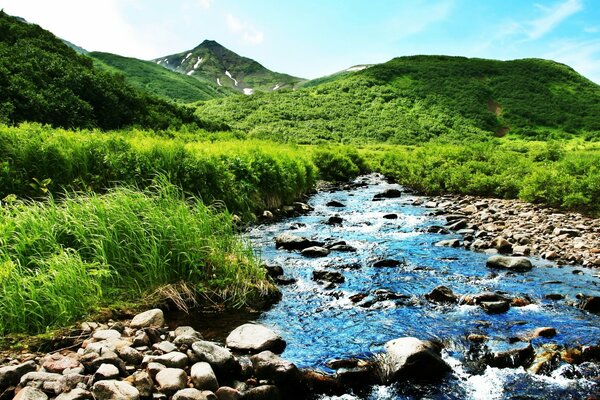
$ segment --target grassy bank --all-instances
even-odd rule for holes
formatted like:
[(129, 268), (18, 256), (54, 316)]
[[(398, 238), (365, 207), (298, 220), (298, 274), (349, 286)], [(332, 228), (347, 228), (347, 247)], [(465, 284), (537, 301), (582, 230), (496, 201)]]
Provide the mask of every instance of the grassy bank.
[(370, 168), (383, 173), (401, 183), (427, 194), (453, 193), (505, 198), (517, 198), (530, 202), (568, 209), (577, 209), (594, 214), (600, 214), (600, 145), (581, 141), (555, 142), (529, 142), (518, 140), (497, 140), (489, 143), (457, 144), (438, 144), (432, 143), (422, 146), (395, 146), (371, 147), (363, 151), (365, 158), (370, 160)]
[(160, 135), (136, 130), (104, 133), (96, 131), (83, 131), (75, 132), (45, 127), (37, 124), (24, 124), (19, 127), (0, 126), (0, 154), (4, 155), (0, 162), (0, 199), (10, 195), (33, 198), (42, 197), (49, 192), (59, 194), (63, 191), (101, 192), (117, 185), (134, 185), (140, 188), (146, 188), (158, 174), (166, 175), (170, 181), (209, 204), (216, 201), (224, 203), (230, 211), (252, 219), (251, 213), (288, 203), (312, 188), (317, 178), (317, 172), (310, 153), (300, 151), (295, 147), (256, 141), (223, 141), (213, 142), (201, 136), (178, 133)]
[(116, 301), (134, 300), (166, 284), (185, 282), (200, 293), (218, 295), (226, 302), (241, 304), (252, 297), (272, 289), (251, 250), (234, 233), (231, 214), (208, 207), (196, 198), (185, 198), (180, 189), (167, 183), (160, 183), (143, 192), (122, 188), (103, 194), (69, 196), (58, 203), (52, 200), (42, 203), (14, 202), (0, 206), (0, 298), (3, 305), (0, 309), (0, 334), (11, 332), (40, 333), (48, 327), (65, 325), (97, 307)]

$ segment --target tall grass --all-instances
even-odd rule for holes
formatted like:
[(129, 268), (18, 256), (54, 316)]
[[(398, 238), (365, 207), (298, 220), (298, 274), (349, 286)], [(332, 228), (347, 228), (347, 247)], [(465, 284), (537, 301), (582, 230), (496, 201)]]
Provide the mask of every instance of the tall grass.
[(173, 138), (163, 137), (147, 132), (135, 131), (103, 133), (95, 131), (73, 132), (45, 127), (38, 124), (24, 124), (17, 128), (0, 126), (0, 185), (0, 199), (10, 194), (35, 198), (49, 192), (59, 193), (63, 190), (102, 191), (115, 186), (126, 184), (147, 187), (157, 175), (163, 174), (186, 191), (199, 197), (206, 203), (223, 202), (230, 211), (250, 218), (252, 213), (268, 208), (274, 208), (290, 202), (313, 187), (317, 176), (317, 170), (310, 155), (294, 147), (258, 141), (226, 141), (218, 142), (194, 141), (189, 134)]
[(181, 282), (191, 283), (201, 293), (213, 293), (232, 303), (241, 304), (250, 297), (273, 290), (249, 247), (234, 234), (231, 214), (207, 206), (196, 198), (186, 198), (181, 190), (168, 183), (160, 182), (143, 192), (125, 188), (112, 190), (103, 195), (68, 195), (60, 201), (4, 203), (0, 209), (0, 333), (10, 332), (43, 332), (47, 327), (63, 325), (82, 316), (94, 307), (118, 300), (134, 299), (165, 284)]

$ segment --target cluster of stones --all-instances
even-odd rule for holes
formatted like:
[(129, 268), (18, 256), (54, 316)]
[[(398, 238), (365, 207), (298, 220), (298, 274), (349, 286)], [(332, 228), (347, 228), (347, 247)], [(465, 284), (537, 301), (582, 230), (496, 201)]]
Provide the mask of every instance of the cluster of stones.
[(600, 267), (600, 219), (588, 217), (576, 212), (560, 212), (536, 205), (515, 200), (485, 199), (471, 197), (443, 196), (424, 203), (420, 198), (416, 202), (439, 210), (435, 212), (444, 215), (447, 221), (446, 226), (430, 227), (430, 231), (441, 232), (455, 231), (463, 235), (463, 240), (450, 240), (439, 244), (447, 246), (463, 246), (469, 249), (518, 256), (536, 255), (563, 264), (580, 265), (590, 267)]
[(85, 323), (81, 326), (90, 335), (77, 350), (66, 350), (41, 356), (26, 355), (27, 361), (16, 357), (0, 368), (0, 398), (23, 400), (81, 400), (85, 399), (108, 400), (165, 399), (182, 400), (248, 400), (301, 399), (313, 393), (341, 394), (353, 388), (374, 384), (388, 383), (409, 378), (438, 379), (451, 370), (440, 355), (441, 347), (434, 343), (413, 338), (400, 338), (387, 343), (383, 354), (371, 360), (333, 360), (327, 364), (337, 373), (329, 374), (311, 370), (302, 370), (278, 355), (285, 349), (286, 342), (270, 329), (258, 324), (245, 324), (232, 331), (223, 345), (203, 340), (201, 335), (191, 327), (182, 326), (170, 331), (165, 325), (162, 310), (154, 309), (137, 315), (129, 322), (116, 322), (109, 324)]

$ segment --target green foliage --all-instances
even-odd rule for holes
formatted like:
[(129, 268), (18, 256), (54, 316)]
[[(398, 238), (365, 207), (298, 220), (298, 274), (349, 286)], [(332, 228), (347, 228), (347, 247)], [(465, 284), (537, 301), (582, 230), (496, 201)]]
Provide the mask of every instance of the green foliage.
[(454, 145), (431, 143), (420, 147), (390, 146), (368, 150), (364, 158), (372, 160), (370, 167), (392, 177), (400, 183), (417, 189), (428, 194), (454, 193), (507, 198), (519, 198), (526, 201), (545, 204), (549, 206), (581, 209), (591, 213), (600, 213), (600, 147), (592, 144), (584, 145), (580, 142), (551, 143), (497, 140), (493, 142)]
[(163, 285), (185, 281), (206, 294), (214, 293), (235, 304), (242, 304), (252, 295), (274, 289), (267, 283), (263, 270), (249, 247), (234, 233), (231, 214), (208, 207), (196, 198), (185, 197), (181, 190), (163, 181), (143, 192), (121, 188), (102, 195), (69, 195), (60, 202), (32, 203), (14, 202), (0, 206), (0, 298), (3, 306), (0, 310), (0, 334), (11, 332), (39, 333), (50, 327), (63, 325), (82, 317), (93, 308), (117, 300), (132, 300)]
[(348, 181), (354, 178), (360, 174), (368, 171), (365, 160), (359, 155), (357, 151), (349, 147), (326, 147), (322, 148), (317, 148), (313, 153), (313, 160), (319, 171), (319, 176), (322, 180), (338, 182)]
[(114, 129), (133, 125), (156, 129), (165, 129), (186, 124), (204, 125), (200, 118), (194, 117), (192, 109), (179, 107), (134, 89), (126, 83), (123, 77), (94, 68), (92, 60), (86, 56), (78, 54), (55, 36), (36, 25), (25, 23), (0, 11), (0, 122), (16, 124), (25, 121), (35, 121), (63, 127)]
[(0, 154), (4, 154), (0, 166), (0, 199), (12, 193), (21, 196), (37, 198), (48, 188), (58, 194), (62, 188), (89, 191), (102, 191), (119, 184), (126, 184), (144, 188), (150, 186), (157, 174), (166, 174), (172, 182), (180, 186), (186, 191), (200, 197), (208, 204), (218, 201), (224, 203), (229, 210), (251, 218), (251, 213), (291, 202), (313, 186), (317, 172), (309, 154), (303, 154), (292, 147), (263, 142), (222, 141), (218, 142), (198, 141), (201, 136), (171, 132), (172, 137), (159, 136), (136, 130), (104, 133), (93, 131), (73, 132), (45, 127), (35, 124), (23, 124), (20, 128), (0, 126)]
[(188, 103), (231, 95), (235, 92), (226, 88), (217, 86), (216, 82), (203, 80), (177, 73), (162, 67), (153, 62), (140, 60), (108, 53), (93, 52), (88, 54), (94, 59), (97, 66), (115, 72), (122, 73), (129, 84), (138, 89), (153, 95), (177, 102)]
[(255, 95), (247, 97), (237, 96), (209, 101), (198, 105), (198, 114), (206, 118), (222, 121), (257, 138), (307, 144), (334, 142), (361, 144), (368, 143), (419, 144), (433, 139), (455, 142), (490, 139), (508, 134), (534, 140), (563, 139), (579, 135), (593, 141), (597, 137), (600, 126), (600, 87), (584, 78), (568, 67), (551, 61), (533, 59), (501, 61), (441, 56), (400, 57), (355, 73), (344, 73), (305, 84), (305, 88), (299, 90)]

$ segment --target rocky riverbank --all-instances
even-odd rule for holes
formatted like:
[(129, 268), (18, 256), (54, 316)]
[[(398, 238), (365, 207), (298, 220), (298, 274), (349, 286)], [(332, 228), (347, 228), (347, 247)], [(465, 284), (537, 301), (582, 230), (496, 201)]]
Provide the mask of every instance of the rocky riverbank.
[(463, 241), (449, 241), (444, 245), (459, 246), (474, 250), (492, 253), (496, 252), (518, 256), (538, 256), (561, 264), (580, 265), (588, 267), (600, 267), (600, 218), (594, 218), (575, 212), (560, 211), (516, 200), (508, 200), (467, 196), (446, 195), (425, 200), (418, 198), (415, 203), (434, 209), (435, 213), (445, 217), (447, 224), (438, 228), (440, 232), (447, 230), (463, 234)]
[(222, 345), (204, 340), (199, 332), (188, 326), (181, 326), (171, 331), (166, 327), (163, 312), (158, 308), (136, 315), (132, 320), (102, 324), (87, 321), (81, 325), (80, 336), (86, 338), (78, 347), (44, 355), (24, 354), (3, 360), (4, 366), (0, 367), (0, 399), (33, 400), (82, 400), (86, 399), (109, 400), (165, 399), (180, 400), (260, 400), (305, 399), (316, 393), (343, 393), (352, 388), (410, 378), (430, 380), (440, 378), (452, 369), (440, 356), (441, 348), (438, 344), (413, 338), (400, 338), (386, 343), (384, 354), (372, 360), (332, 360), (331, 365), (338, 373), (330, 375), (311, 370), (302, 370), (279, 356), (286, 346), (286, 342), (269, 328), (258, 324), (248, 323), (233, 330)]

